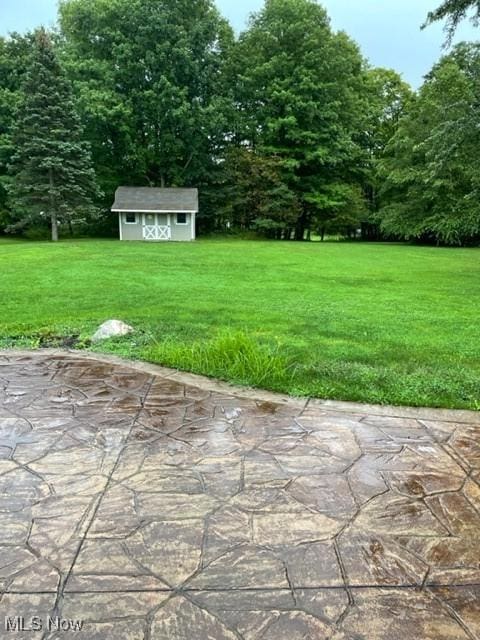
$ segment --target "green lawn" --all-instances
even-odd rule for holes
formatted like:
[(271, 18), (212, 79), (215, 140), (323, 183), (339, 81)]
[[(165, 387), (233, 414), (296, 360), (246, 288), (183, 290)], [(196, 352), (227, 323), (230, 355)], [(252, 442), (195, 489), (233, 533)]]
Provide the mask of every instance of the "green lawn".
[(112, 317), (122, 319), (139, 329), (133, 337), (104, 343), (101, 349), (247, 384), (302, 395), (370, 402), (480, 409), (480, 250), (431, 248), (394, 245), (203, 240), (192, 244), (149, 244), (108, 241), (70, 241), (57, 244), (0, 241), (0, 347), (36, 345), (50, 336), (79, 334), (85, 339), (99, 323)]

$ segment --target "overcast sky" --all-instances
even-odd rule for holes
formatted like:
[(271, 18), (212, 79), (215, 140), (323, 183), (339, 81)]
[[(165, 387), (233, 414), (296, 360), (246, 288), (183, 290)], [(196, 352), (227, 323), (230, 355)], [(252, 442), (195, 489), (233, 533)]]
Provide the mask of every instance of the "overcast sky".
[[(420, 27), (428, 11), (440, 4), (440, 0), (323, 0), (322, 4), (326, 7), (332, 20), (333, 27), (337, 30), (346, 30), (360, 45), (364, 54), (373, 65), (393, 68), (400, 72), (406, 80), (416, 87), (420, 85), (423, 77), (442, 53), (442, 45), (444, 38), (441, 25), (436, 25), (421, 32)], [(55, 21), (57, 0), (0, 0), (0, 35), (12, 31), (25, 31), (41, 24), (53, 25)], [(242, 31), (249, 14), (261, 8), (263, 0), (217, 0), (217, 4), (222, 12), (230, 21), (237, 31)], [(459, 32), (456, 40), (478, 40), (480, 31), (466, 22)]]

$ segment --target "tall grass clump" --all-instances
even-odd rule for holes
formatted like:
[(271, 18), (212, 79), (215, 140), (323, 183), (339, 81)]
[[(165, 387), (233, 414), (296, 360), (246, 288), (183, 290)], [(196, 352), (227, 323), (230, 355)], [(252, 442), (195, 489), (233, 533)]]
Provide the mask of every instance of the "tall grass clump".
[(146, 359), (159, 364), (242, 384), (258, 387), (267, 387), (271, 389), (284, 389), (294, 376), (293, 366), (278, 343), (264, 342), (241, 331), (231, 331), (223, 330), (209, 340), (198, 340), (186, 344), (178, 338), (167, 338), (161, 342), (157, 342), (145, 352)]

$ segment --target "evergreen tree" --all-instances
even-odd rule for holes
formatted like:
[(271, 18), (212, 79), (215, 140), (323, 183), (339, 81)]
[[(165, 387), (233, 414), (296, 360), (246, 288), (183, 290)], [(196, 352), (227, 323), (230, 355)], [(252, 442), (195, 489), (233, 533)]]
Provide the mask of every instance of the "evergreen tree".
[(7, 191), (13, 177), (9, 175), (8, 169), (15, 151), (12, 138), (17, 109), (21, 99), (21, 87), (32, 49), (33, 34), (20, 35), (15, 33), (4, 38), (0, 36), (0, 233), (11, 222)]
[(17, 114), (13, 140), (16, 151), (10, 168), (14, 176), (9, 192), (15, 221), (13, 226), (18, 229), (46, 218), (50, 222), (52, 241), (58, 240), (58, 228), (60, 223), (71, 224), (73, 220), (95, 215), (93, 199), (99, 195), (88, 147), (82, 139), (83, 134), (80, 119), (75, 109), (70, 86), (58, 61), (49, 35), (43, 28), (36, 32), (31, 62), (22, 88), (23, 96)]
[(480, 19), (480, 0), (444, 0), (440, 6), (435, 10), (429, 13), (427, 20), (423, 27), (438, 21), (447, 20), (445, 29), (447, 33), (448, 43), (450, 44), (459, 24), (471, 13), (473, 23), (478, 26)]

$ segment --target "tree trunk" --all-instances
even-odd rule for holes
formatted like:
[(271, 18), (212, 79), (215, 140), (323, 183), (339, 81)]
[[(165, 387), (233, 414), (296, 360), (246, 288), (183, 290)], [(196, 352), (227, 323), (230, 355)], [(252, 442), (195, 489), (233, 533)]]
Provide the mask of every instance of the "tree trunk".
[(53, 242), (57, 242), (59, 238), (58, 235), (58, 223), (56, 214), (53, 210), (51, 213), (51, 238)]
[(321, 232), (321, 241), (324, 242), (325, 238), (325, 231), (326, 233), (325, 227), (322, 227)]
[(303, 241), (304, 239), (305, 228), (302, 220), (297, 225), (295, 231), (295, 240), (298, 241)]
[(305, 232), (309, 225), (309, 217), (307, 213), (304, 208), (296, 224), (294, 238), (297, 241), (305, 241)]
[(160, 184), (161, 188), (165, 188), (165, 178), (164, 174), (161, 174), (160, 179)]
[(51, 238), (53, 242), (57, 242), (59, 238), (58, 235), (58, 224), (55, 200), (53, 193), (54, 182), (53, 179), (53, 172), (51, 168), (49, 170), (49, 182), (50, 192), (49, 196), (50, 204), (51, 233)]
[(194, 155), (192, 151), (183, 168), (183, 172), (185, 172), (189, 166), (192, 160)]

